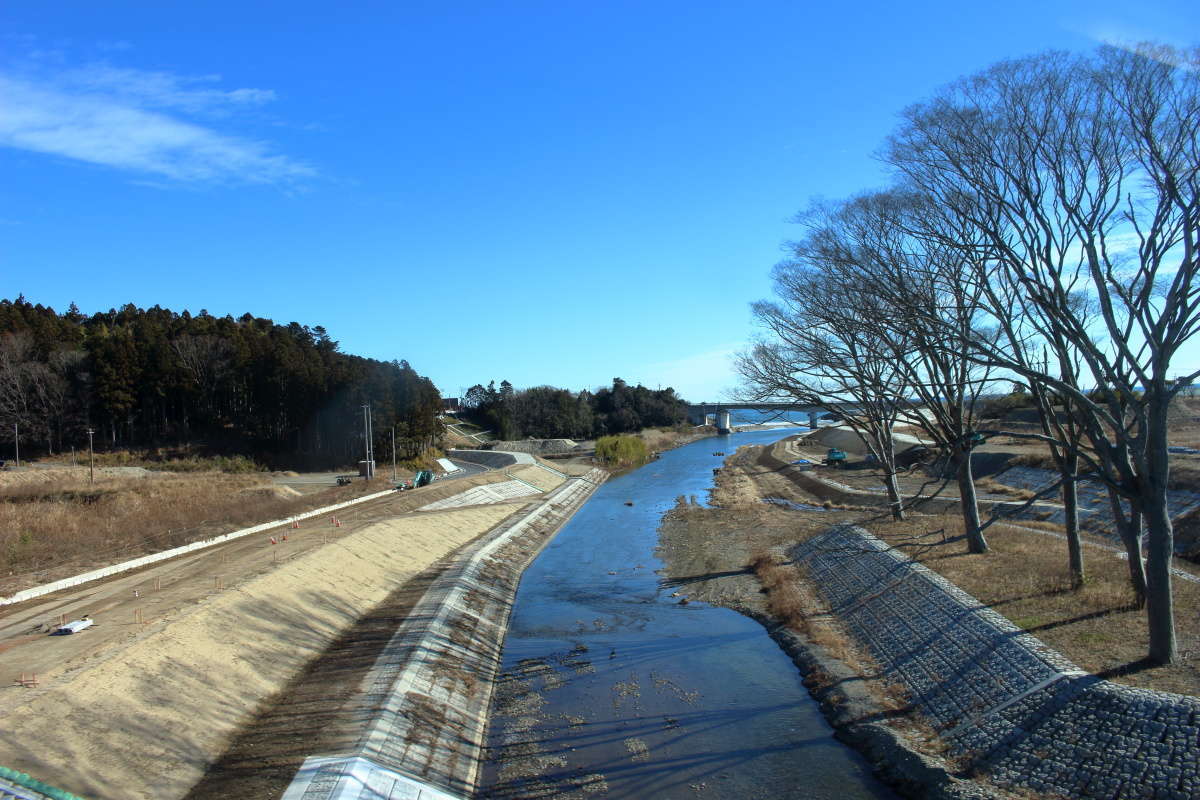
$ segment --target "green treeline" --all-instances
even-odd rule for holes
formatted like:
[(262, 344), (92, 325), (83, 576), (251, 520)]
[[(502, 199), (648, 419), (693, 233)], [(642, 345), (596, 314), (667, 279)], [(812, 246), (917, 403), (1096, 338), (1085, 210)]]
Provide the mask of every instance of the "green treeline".
[(73, 304), (65, 314), (21, 299), (0, 301), (0, 441), (12, 443), (14, 423), (19, 426), (22, 455), (87, 447), (86, 428), (94, 428), (97, 449), (188, 446), (206, 453), (240, 453), (275, 467), (338, 468), (364, 457), (362, 404), (371, 402), (376, 458), (391, 454), (391, 428), (394, 424), (398, 458), (413, 458), (435, 443), (442, 432), (440, 394), (430, 380), (417, 374), (406, 361), (385, 362), (344, 354), (321, 326), (282, 325), (246, 314), (237, 319), (131, 305), (86, 317)]
[(632, 387), (617, 377), (610, 388), (575, 393), (546, 385), (516, 391), (508, 381), (502, 381), (498, 390), (493, 380), (485, 387), (479, 384), (471, 387), (462, 400), (465, 418), (492, 431), (499, 439), (508, 440), (530, 437), (585, 439), (655, 427), (675, 426), (686, 419), (686, 402), (677, 396), (672, 388), (652, 390), (640, 385)]

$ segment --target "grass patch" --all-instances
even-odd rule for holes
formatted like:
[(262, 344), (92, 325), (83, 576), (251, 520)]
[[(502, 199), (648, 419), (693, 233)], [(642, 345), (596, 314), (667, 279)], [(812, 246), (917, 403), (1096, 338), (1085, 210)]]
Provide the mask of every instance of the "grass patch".
[(299, 497), (294, 491), (274, 484), (267, 476), (254, 473), (233, 474), (217, 472), (153, 473), (140, 478), (98, 473), (94, 484), (89, 482), (87, 467), (4, 473), (5, 483), (0, 483), (0, 594), (153, 552), (157, 552), (272, 519), (282, 518), (313, 508), (388, 488), (390, 481), (365, 481)]
[(1038, 627), (1044, 623), (1046, 619), (1040, 616), (1032, 616), (1028, 617), (1017, 617), (1010, 620), (1016, 625), (1025, 630), (1029, 630)]
[[(169, 450), (160, 448), (144, 450), (118, 450), (93, 453), (95, 467), (138, 467), (171, 472), (221, 472), (235, 474), (267, 471), (264, 465), (245, 455), (219, 455), (203, 456), (185, 450)], [(86, 467), (88, 463), (87, 452), (76, 453), (76, 466)], [(60, 455), (52, 459), (45, 459), (40, 463), (53, 463), (65, 466), (71, 462)]]
[(646, 446), (651, 453), (660, 452), (674, 448), (682, 442), (690, 441), (698, 436), (695, 429), (687, 425), (681, 425), (672, 427), (648, 428), (639, 431), (636, 435), (645, 442)]

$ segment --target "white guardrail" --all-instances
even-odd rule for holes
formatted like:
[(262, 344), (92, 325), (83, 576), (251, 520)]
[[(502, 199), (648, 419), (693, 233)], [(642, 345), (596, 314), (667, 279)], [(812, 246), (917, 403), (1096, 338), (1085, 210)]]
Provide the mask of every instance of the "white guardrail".
[(13, 604), (154, 563), (223, 543), (235, 539), (327, 513), (395, 493), (394, 489), (370, 494), (347, 501), (243, 529), (149, 555), (21, 591), (7, 597), (0, 597), (0, 606)]

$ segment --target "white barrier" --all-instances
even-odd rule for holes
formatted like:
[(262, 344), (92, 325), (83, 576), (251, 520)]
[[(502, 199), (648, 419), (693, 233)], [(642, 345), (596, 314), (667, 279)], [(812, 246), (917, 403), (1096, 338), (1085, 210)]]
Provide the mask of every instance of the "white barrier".
[(327, 513), (395, 493), (395, 490), (386, 490), (282, 519), (257, 525), (135, 559), (21, 591), (7, 597), (0, 598), (0, 606), (13, 604), (71, 587), (199, 550), (238, 538)]

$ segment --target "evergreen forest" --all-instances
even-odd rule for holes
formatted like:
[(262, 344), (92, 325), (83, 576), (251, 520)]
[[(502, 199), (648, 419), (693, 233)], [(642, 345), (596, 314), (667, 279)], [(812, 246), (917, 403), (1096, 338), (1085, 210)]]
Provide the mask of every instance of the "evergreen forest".
[(497, 388), (493, 380), (486, 386), (478, 384), (471, 387), (462, 399), (463, 417), (491, 431), (501, 440), (512, 440), (526, 437), (588, 439), (607, 435), (638, 431), (644, 428), (676, 426), (686, 419), (686, 402), (671, 388), (653, 390), (641, 385), (630, 386), (620, 378), (615, 378), (609, 387), (575, 393), (565, 389), (543, 386), (517, 390), (506, 380)]
[(132, 306), (86, 316), (73, 304), (64, 314), (20, 298), (0, 301), (0, 440), (5, 458), (12, 458), (15, 432), (23, 456), (54, 454), (88, 446), (87, 429), (94, 429), (95, 449), (182, 448), (205, 455), (244, 454), (274, 468), (341, 469), (365, 457), (363, 404), (370, 403), (376, 459), (390, 458), (393, 429), (398, 459), (414, 458), (436, 443), (442, 432), (440, 393), (405, 360), (380, 361), (343, 353), (322, 326), (285, 325), (247, 314), (237, 318)]

